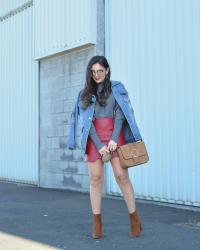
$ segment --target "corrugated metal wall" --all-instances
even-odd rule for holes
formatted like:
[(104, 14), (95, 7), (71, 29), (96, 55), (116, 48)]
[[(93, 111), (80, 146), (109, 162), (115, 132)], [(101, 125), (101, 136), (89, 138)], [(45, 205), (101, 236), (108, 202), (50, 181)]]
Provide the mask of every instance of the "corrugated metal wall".
[[(199, 88), (200, 76), (199, 66), (200, 62), (200, 0), (153, 0), (149, 1), (143, 0), (106, 0), (106, 54), (111, 65), (112, 79), (121, 80), (128, 89), (134, 107), (136, 118), (150, 155), (150, 160), (148, 164), (131, 169), (129, 171), (137, 197), (147, 199), (200, 206), (200, 170), (199, 166), (200, 158), (200, 108)], [(114, 180), (110, 167), (107, 173), (108, 192), (119, 195), (120, 191)]]
[(96, 40), (96, 1), (90, 0), (77, 0), (69, 1), (61, 0), (57, 1), (53, 0), (34, 0), (34, 6), (35, 38), (35, 58), (38, 59), (57, 53), (74, 48), (81, 46), (90, 44), (94, 44)]
[(25, 0), (0, 0), (0, 16), (2, 16), (6, 14), (11, 11), (11, 10), (16, 9), (20, 6), (22, 6), (22, 5), (33, 1)]
[(0, 32), (1, 36), (0, 53), (0, 92), (1, 96), (0, 101), (0, 160), (0, 179), (7, 179), (13, 181), (32, 183), (38, 183), (38, 101), (38, 63), (33, 60), (33, 53), (34, 49), (33, 44), (33, 38), (32, 5), (24, 9), (24, 8), (0, 21)]

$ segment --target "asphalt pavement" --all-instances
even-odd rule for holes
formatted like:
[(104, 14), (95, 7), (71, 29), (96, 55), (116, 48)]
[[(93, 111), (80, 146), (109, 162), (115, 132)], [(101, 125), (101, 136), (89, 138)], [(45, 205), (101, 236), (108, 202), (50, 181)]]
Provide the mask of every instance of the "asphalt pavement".
[(97, 249), (110, 250), (130, 250), (134, 249), (141, 250), (200, 250), (200, 208), (195, 209), (192, 207), (179, 207), (174, 207), (136, 200), (137, 210), (142, 221), (143, 229), (141, 237), (135, 238), (129, 238), (129, 221), (127, 209), (123, 198), (117, 198), (103, 197), (102, 204), (102, 210), (103, 230), (104, 236), (101, 240), (96, 240), (91, 237), (92, 223), (92, 216), (89, 195), (90, 194), (66, 190), (48, 189), (31, 186), (9, 183), (0, 182), (0, 250), (66, 250), (93, 250)]

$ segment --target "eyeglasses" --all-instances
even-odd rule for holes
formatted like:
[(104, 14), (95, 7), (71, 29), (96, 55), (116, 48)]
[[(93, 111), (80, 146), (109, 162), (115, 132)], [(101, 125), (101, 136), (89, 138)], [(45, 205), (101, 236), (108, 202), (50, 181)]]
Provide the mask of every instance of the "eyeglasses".
[(101, 77), (102, 76), (104, 76), (105, 71), (102, 69), (100, 69), (96, 71), (92, 70), (91, 71), (91, 75), (94, 76), (97, 74), (97, 75)]

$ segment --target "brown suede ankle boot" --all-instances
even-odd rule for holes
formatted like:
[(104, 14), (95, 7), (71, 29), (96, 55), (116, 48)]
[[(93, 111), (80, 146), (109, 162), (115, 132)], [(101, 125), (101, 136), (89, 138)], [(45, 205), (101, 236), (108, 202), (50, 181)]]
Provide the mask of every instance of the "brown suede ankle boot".
[(136, 211), (132, 213), (129, 213), (130, 223), (131, 230), (129, 235), (132, 239), (132, 237), (136, 237), (140, 236), (142, 230), (142, 226), (138, 215)]
[(102, 236), (102, 225), (101, 214), (93, 214), (93, 226), (92, 237), (95, 238), (101, 238)]

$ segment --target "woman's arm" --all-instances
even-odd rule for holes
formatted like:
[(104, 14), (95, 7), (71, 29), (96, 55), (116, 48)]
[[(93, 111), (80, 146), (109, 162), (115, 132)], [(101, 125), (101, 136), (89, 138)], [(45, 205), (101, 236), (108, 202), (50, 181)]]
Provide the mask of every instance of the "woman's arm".
[(103, 146), (105, 146), (100, 139), (97, 133), (94, 124), (93, 126), (93, 121), (90, 129), (89, 134), (89, 135), (92, 140), (99, 151)]
[(112, 135), (110, 139), (116, 142), (117, 144), (118, 142), (119, 135), (122, 127), (122, 125), (125, 119), (125, 117), (120, 107), (117, 102), (116, 100), (115, 102), (115, 106), (114, 111), (115, 109), (115, 114), (114, 127)]

